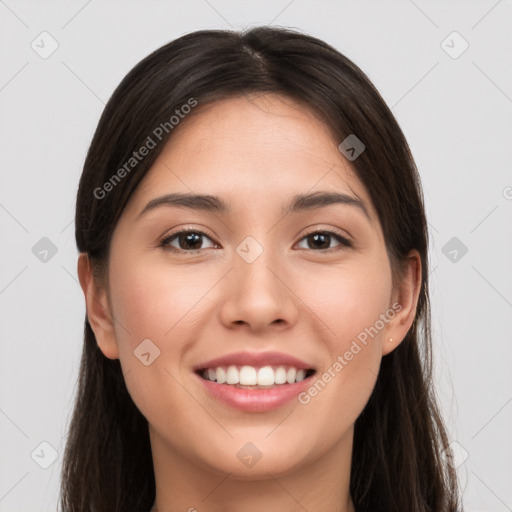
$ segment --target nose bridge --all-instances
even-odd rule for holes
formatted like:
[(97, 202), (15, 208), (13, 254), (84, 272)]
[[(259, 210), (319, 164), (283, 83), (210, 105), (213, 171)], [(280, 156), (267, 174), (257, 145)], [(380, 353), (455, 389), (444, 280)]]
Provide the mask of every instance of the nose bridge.
[(230, 274), (230, 280), (227, 299), (223, 308), (224, 313), (223, 320), (229, 323), (248, 323), (254, 328), (261, 328), (274, 323), (291, 323), (295, 321), (296, 315), (293, 294), (285, 284), (286, 278), (280, 269), (284, 268), (278, 254), (269, 247), (265, 246), (253, 237), (248, 235), (237, 247), (234, 255), (233, 270)]
[(279, 267), (275, 253), (270, 247), (269, 242), (264, 242), (265, 246), (253, 237), (248, 235), (237, 247), (236, 250), (237, 256), (234, 263), (234, 270), (235, 278), (241, 285), (241, 292), (250, 293), (253, 297), (258, 296), (262, 299), (272, 302), (276, 302), (282, 291), (279, 287), (275, 273), (275, 268)]

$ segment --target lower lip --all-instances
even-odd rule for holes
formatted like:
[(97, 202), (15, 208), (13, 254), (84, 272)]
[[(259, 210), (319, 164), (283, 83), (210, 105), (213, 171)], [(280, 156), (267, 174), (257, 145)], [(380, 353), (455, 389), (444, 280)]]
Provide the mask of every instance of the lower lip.
[(222, 402), (234, 408), (248, 412), (264, 412), (273, 410), (278, 408), (293, 400), (300, 393), (306, 389), (311, 383), (311, 376), (302, 381), (291, 384), (287, 384), (279, 385), (273, 388), (265, 389), (253, 389), (239, 388), (232, 385), (221, 384), (207, 380), (195, 374), (212, 396)]

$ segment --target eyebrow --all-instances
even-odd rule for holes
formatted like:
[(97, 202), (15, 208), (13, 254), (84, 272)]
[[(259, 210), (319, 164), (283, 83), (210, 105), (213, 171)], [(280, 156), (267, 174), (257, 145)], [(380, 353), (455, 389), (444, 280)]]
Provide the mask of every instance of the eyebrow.
[[(196, 210), (221, 214), (229, 213), (232, 209), (231, 203), (225, 201), (219, 197), (211, 195), (187, 193), (171, 193), (154, 199), (149, 202), (140, 213), (138, 218), (147, 212), (163, 206), (172, 207), (183, 207)], [(282, 209), (282, 215), (284, 216), (290, 213), (296, 213), (304, 211), (314, 210), (336, 204), (340, 204), (354, 206), (364, 213), (371, 222), (371, 219), (368, 210), (364, 202), (360, 199), (343, 193), (322, 191), (295, 195), (291, 199)]]

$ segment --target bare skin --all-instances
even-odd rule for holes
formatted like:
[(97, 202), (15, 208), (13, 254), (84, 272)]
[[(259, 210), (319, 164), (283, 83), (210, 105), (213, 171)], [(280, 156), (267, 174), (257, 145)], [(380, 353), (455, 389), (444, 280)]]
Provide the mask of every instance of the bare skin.
[[(339, 142), (306, 107), (275, 95), (228, 99), (201, 107), (182, 122), (130, 200), (114, 232), (106, 282), (95, 282), (86, 255), (79, 256), (78, 272), (86, 300), (88, 317), (100, 348), (106, 357), (120, 359), (129, 393), (148, 421), (156, 481), (156, 499), (152, 512), (319, 511), (354, 512), (349, 486), (354, 423), (369, 399), (377, 377), (381, 359), (403, 340), (414, 319), (421, 280), (420, 256), (411, 250), (400, 286), (394, 287), (381, 227), (369, 195), (338, 148)], [(275, 410), (260, 413), (237, 410), (211, 397), (192, 370), (196, 363), (242, 350), (283, 352), (312, 363), (318, 379), (330, 369), (331, 380), (316, 394), (301, 402), (295, 399)], [(141, 213), (152, 199), (176, 192), (216, 195), (230, 204), (233, 211), (222, 213), (165, 205)], [(362, 202), (367, 212), (353, 204), (338, 204), (283, 215), (282, 208), (295, 195), (322, 191), (343, 193)], [(147, 338), (160, 350), (160, 355), (146, 367), (133, 352)], [(184, 246), (178, 236), (162, 247), (160, 240), (184, 230), (207, 232), (195, 246)], [(236, 249), (250, 235), (264, 251), (249, 264)], [(363, 330), (384, 324), (349, 360), (345, 355)], [(250, 441), (262, 455), (260, 461), (248, 468), (237, 454)], [(332, 236), (324, 238), (326, 249), (318, 248), (310, 235), (332, 231), (352, 242), (351, 248)], [(340, 355), (346, 363), (341, 370), (334, 369)]]

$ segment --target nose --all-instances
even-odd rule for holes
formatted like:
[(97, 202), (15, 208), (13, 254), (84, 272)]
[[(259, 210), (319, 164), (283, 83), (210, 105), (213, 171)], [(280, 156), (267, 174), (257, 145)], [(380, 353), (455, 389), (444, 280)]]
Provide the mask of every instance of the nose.
[(225, 298), (220, 313), (221, 322), (229, 329), (238, 328), (244, 328), (254, 332), (261, 333), (269, 329), (274, 329), (280, 331), (289, 328), (296, 323), (298, 316), (297, 304), (298, 299), (293, 290), (282, 264), (278, 266), (275, 261), (271, 261), (266, 250), (255, 261), (249, 263), (236, 256), (233, 269), (227, 276), (224, 285)]

